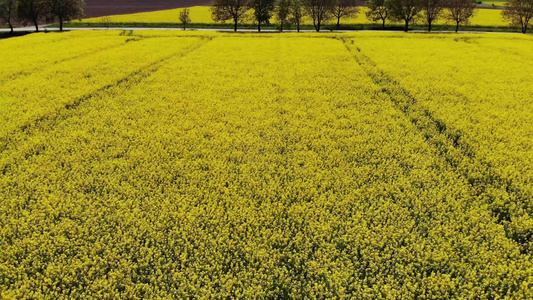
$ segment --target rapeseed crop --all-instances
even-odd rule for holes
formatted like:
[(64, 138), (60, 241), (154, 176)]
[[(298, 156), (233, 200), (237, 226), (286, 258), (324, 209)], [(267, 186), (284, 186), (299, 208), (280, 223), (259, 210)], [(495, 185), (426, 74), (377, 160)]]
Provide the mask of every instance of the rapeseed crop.
[[(52, 67), (36, 69), (32, 74), (11, 70), (21, 75), (0, 85), (12, 110), (3, 110), (0, 161), (0, 298), (275, 298), (448, 299), (531, 298), (533, 268), (527, 232), (531, 179), (529, 140), (522, 136), (531, 126), (525, 118), (531, 108), (522, 97), (533, 92), (526, 69), (514, 69), (531, 54), (519, 54), (532, 42), (529, 37), (500, 35), (416, 35), (389, 33), (275, 35), (153, 32), (108, 32), (102, 33), (102, 39), (117, 39), (111, 52), (94, 46), (92, 53), (71, 57), (69, 52), (58, 54)], [(34, 34), (14, 41), (47, 47), (46, 34)], [(504, 140), (510, 146), (489, 148), (487, 139)], [(73, 42), (85, 43), (89, 36), (65, 36)], [(501, 63), (480, 64), (483, 56)], [(45, 78), (56, 87), (49, 90), (40, 78)], [(500, 128), (515, 132), (504, 135)]]
[[(491, 172), (486, 174), (485, 178), (475, 179), (480, 181), (495, 180), (505, 191), (492, 192), (498, 195), (491, 195), (493, 209), (504, 219), (508, 235), (521, 242), (524, 249), (529, 251), (531, 247), (529, 237), (533, 231), (533, 222), (531, 218), (533, 199), (532, 193), (533, 143), (531, 132), (531, 116), (533, 109), (531, 101), (533, 81), (528, 71), (530, 53), (526, 50), (533, 45), (533, 39), (526, 37), (501, 38), (497, 36), (485, 37), (475, 35), (452, 38), (419, 38), (413, 39), (406, 35), (401, 38), (391, 36), (377, 40), (373, 37), (368, 39), (362, 38), (357, 40), (358, 53), (366, 56), (382, 70), (416, 99), (422, 109), (432, 114), (437, 121), (443, 124), (443, 130), (454, 136), (457, 144), (462, 145), (466, 153), (474, 153), (479, 156), (478, 160), (490, 167)], [(387, 44), (387, 50), (380, 49)], [(468, 170), (468, 165), (460, 167)]]
[[(0, 131), (0, 145), (3, 138), (14, 129), (45, 117), (50, 113), (67, 106), (74, 106), (86, 95), (108, 86), (113, 85), (139, 71), (141, 67), (146, 67), (170, 56), (180, 54), (182, 50), (194, 47), (198, 39), (194, 38), (159, 40), (149, 39), (139, 40), (135, 37), (124, 38), (115, 34), (115, 41), (122, 43), (113, 48), (107, 45), (105, 40), (100, 42), (92, 41), (92, 43), (107, 46), (98, 51), (88, 51), (83, 55), (78, 54), (78, 59), (66, 59), (64, 63), (56, 64), (50, 64), (40, 72), (31, 72), (26, 76), (20, 76), (12, 80), (7, 80), (0, 87), (0, 104), (4, 108), (0, 112), (0, 120), (3, 120), (3, 125)], [(22, 61), (29, 59), (24, 51), (9, 56), (11, 60), (17, 61), (20, 57)], [(15, 66), (6, 72), (17, 73), (24, 72), (25, 64)], [(75, 45), (78, 41), (81, 45), (91, 42), (85, 39), (65, 41), (70, 45)], [(41, 61), (44, 63), (53, 58), (55, 54), (41, 56)], [(40, 64), (31, 59), (31, 66)], [(58, 51), (59, 56), (66, 54)], [(25, 101), (20, 101), (22, 96)]]
[(19, 39), (8, 39), (0, 44), (0, 52), (11, 54), (0, 56), (0, 63), (2, 67), (0, 70), (1, 85), (19, 76), (37, 71), (41, 68), (48, 67), (52, 64), (62, 61), (74, 59), (86, 55), (112, 48), (122, 44), (131, 39), (125, 37), (117, 38), (116, 33), (101, 33), (93, 32), (82, 33), (71, 32), (67, 34), (55, 35), (42, 35), (38, 37), (22, 37)]

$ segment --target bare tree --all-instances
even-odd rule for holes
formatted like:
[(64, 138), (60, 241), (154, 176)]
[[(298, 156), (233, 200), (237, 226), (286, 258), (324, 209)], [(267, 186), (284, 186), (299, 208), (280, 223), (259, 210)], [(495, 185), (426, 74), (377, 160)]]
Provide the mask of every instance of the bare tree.
[(270, 23), (270, 19), (274, 10), (274, 6), (275, 0), (249, 0), (249, 6), (253, 11), (253, 17), (258, 26), (258, 30), (260, 33), (262, 24), (269, 25)]
[(221, 22), (232, 20), (234, 23), (234, 31), (237, 31), (238, 25), (239, 22), (249, 8), (248, 4), (249, 0), (213, 0), (211, 9), (212, 15), (213, 20)]
[(387, 0), (368, 0), (366, 3), (367, 10), (366, 13), (366, 17), (374, 22), (381, 21), (382, 23), (382, 28), (385, 28), (385, 23), (387, 19), (389, 16), (389, 1)]
[(291, 18), (291, 23), (296, 24), (297, 30), (299, 33), (300, 31), (300, 27), (301, 21), (304, 15), (304, 12), (302, 0), (291, 0), (290, 10)]
[(431, 32), (432, 28), (432, 23), (437, 20), (442, 16), (444, 9), (446, 5), (446, 0), (421, 0), (422, 12), (425, 19), (428, 25), (428, 32)]
[(324, 22), (328, 21), (331, 17), (330, 11), (333, 6), (333, 0), (302, 0), (303, 6), (308, 16), (313, 20), (313, 24), (317, 32), (319, 32)]
[(475, 10), (477, 7), (475, 0), (449, 0), (447, 6), (448, 13), (446, 18), (450, 21), (455, 22), (456, 26), (455, 32), (458, 32), (460, 24), (468, 25), (471, 17), (473, 17)]
[(292, 1), (290, 0), (278, 0), (275, 10), (275, 14), (276, 18), (280, 25), (280, 32), (283, 32), (284, 26), (288, 21), (289, 16), (290, 16)]
[(340, 19), (343, 17), (355, 17), (359, 11), (359, 9), (357, 6), (357, 0), (334, 0), (333, 3), (331, 10), (332, 15), (337, 19), (336, 30), (340, 29)]
[(503, 18), (509, 21), (511, 25), (516, 26), (520, 26), (522, 33), (526, 34), (528, 27), (529, 23), (533, 15), (533, 0), (510, 0), (505, 3), (505, 7), (502, 13)]
[(179, 12), (179, 19), (182, 24), (183, 28), (183, 30), (186, 30), (187, 24), (189, 24), (191, 22), (190, 15), (190, 10), (186, 8)]
[(35, 26), (37, 33), (39, 30), (39, 22), (45, 19), (45, 15), (47, 11), (47, 5), (46, 0), (19, 0), (18, 6), (17, 11), (18, 9), (18, 16), (21, 21), (25, 24), (31, 23)]
[(83, 0), (48, 0), (47, 6), (52, 17), (56, 18), (59, 22), (60, 27), (60, 31), (62, 31), (64, 22), (70, 21), (74, 19), (80, 19), (84, 16), (84, 12), (83, 8), (85, 4)]
[(16, 16), (17, 10), (17, 0), (0, 0), (0, 19), (4, 20), (5, 24), (6, 22), (10, 28), (11, 32), (15, 31), (14, 30), (13, 26), (13, 22)]
[(407, 32), (409, 29), (409, 25), (416, 21), (417, 17), (418, 18), (422, 8), (420, 4), (420, 0), (390, 0), (389, 4), (390, 11), (389, 9), (390, 17), (394, 20), (399, 21), (403, 21), (405, 25), (403, 29)]

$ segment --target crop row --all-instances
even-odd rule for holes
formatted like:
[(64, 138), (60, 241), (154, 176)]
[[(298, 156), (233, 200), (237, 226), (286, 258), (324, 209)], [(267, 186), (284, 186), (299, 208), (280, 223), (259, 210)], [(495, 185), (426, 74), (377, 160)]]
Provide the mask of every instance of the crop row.
[(0, 84), (3, 84), (18, 77), (28, 75), (53, 64), (68, 60), (75, 59), (95, 52), (100, 51), (121, 45), (125, 43), (128, 37), (117, 37), (116, 33), (73, 33), (63, 34), (57, 36), (47, 35), (42, 35), (38, 37), (22, 37), (19, 39), (10, 39), (0, 44), (0, 52), (10, 54), (0, 57), (0, 63), (2, 67), (0, 70), (0, 77), (3, 79)]
[[(466, 36), (461, 38), (399, 39), (392, 36), (378, 40), (362, 38), (349, 45), (360, 48), (362, 54), (366, 55), (390, 77), (409, 92), (418, 102), (420, 110), (432, 115), (444, 126), (443, 130), (453, 135), (456, 143), (471, 156), (476, 155), (475, 161), (484, 163), (487, 175), (481, 176), (479, 169), (473, 168), (468, 160), (458, 162), (472, 180), (476, 180), (476, 185), (490, 183), (495, 190), (490, 192), (488, 198), (494, 212), (506, 227), (508, 234), (522, 245), (524, 251), (530, 252), (533, 233), (533, 221), (530, 216), (533, 212), (533, 146), (531, 117), (533, 106), (529, 100), (533, 95), (531, 76), (528, 71), (527, 50), (533, 41), (529, 38), (519, 39), (502, 39), (495, 37)], [(382, 42), (392, 46), (394, 53), (384, 49)]]
[[(151, 39), (140, 40), (135, 37), (130, 37), (125, 44), (100, 51), (94, 51), (77, 59), (73, 59), (49, 66), (40, 71), (31, 73), (8, 81), (0, 86), (0, 104), (4, 109), (0, 110), (0, 121), (3, 125), (0, 131), (0, 139), (4, 140), (1, 147), (5, 147), (7, 135), (11, 139), (17, 139), (17, 129), (25, 130), (25, 128), (63, 108), (73, 104), (103, 88), (114, 85), (146, 67), (161, 60), (181, 53), (201, 42), (198, 38), (192, 38), (155, 40)], [(15, 66), (11, 72), (16, 73), (24, 69), (24, 66)], [(122, 43), (126, 41), (115, 33), (115, 39)], [(82, 38), (79, 42), (83, 45), (89, 42)], [(107, 45), (107, 41), (103, 38), (100, 44)], [(15, 55), (11, 58), (15, 60), (19, 58)], [(37, 61), (31, 64), (38, 65)], [(69, 45), (75, 44), (69, 41)]]

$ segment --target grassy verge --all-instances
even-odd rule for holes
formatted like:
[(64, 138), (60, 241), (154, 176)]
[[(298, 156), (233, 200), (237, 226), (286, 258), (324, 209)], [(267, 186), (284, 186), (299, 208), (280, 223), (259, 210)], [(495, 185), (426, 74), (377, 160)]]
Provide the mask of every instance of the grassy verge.
[[(116, 28), (128, 27), (135, 28), (182, 28), (182, 25), (178, 23), (112, 23), (108, 26), (107, 24), (103, 23), (93, 23), (78, 22), (72, 23), (64, 24), (64, 28), (85, 28), (89, 27), (98, 28), (107, 28), (105, 27)], [(189, 24), (186, 28), (193, 29), (232, 29), (234, 25), (227, 23), (223, 24), (209, 23), (195, 23), (193, 24)], [(256, 29), (257, 27), (251, 24), (240, 24), (238, 29)], [(277, 26), (262, 26), (263, 29), (277, 29)], [(46, 28), (57, 28), (60, 26), (57, 24), (52, 24)]]
[[(109, 26), (112, 28), (117, 27), (136, 28), (181, 28), (181, 25), (177, 23), (113, 23)], [(516, 27), (504, 26), (476, 26), (469, 25), (465, 26), (460, 26), (460, 31), (476, 31), (499, 32), (520, 32), (520, 29)], [(387, 26), (384, 28), (375, 24), (349, 24), (341, 26), (340, 30), (393, 30), (402, 31), (404, 26), (398, 25)], [(233, 28), (232, 24), (214, 24), (212, 23), (208, 24), (197, 23), (188, 25), (188, 29), (231, 29)], [(64, 28), (87, 28), (91, 27), (100, 28), (105, 28), (108, 26), (103, 23), (89, 23), (79, 22), (77, 23), (70, 23), (65, 25)], [(451, 25), (433, 25), (433, 31), (455, 31), (455, 26)], [(427, 25), (416, 25), (410, 26), (410, 30), (427, 30)], [(238, 29), (257, 29), (256, 25), (250, 24), (241, 24)], [(322, 27), (324, 31), (336, 30), (336, 25), (326, 25)], [(262, 26), (262, 30), (276, 30), (279, 28), (275, 25), (268, 26)], [(314, 30), (313, 25), (301, 25), (301, 30)], [(54, 24), (47, 27), (48, 28), (58, 28), (58, 24)], [(290, 27), (286, 27), (287, 30), (296, 30), (295, 26)]]

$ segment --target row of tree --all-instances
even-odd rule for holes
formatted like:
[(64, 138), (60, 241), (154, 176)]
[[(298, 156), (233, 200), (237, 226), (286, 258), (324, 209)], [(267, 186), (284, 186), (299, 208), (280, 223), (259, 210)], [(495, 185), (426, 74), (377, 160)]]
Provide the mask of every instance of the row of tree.
[(0, 20), (9, 25), (12, 32), (13, 30), (14, 24), (18, 23), (26, 25), (29, 24), (35, 25), (36, 31), (39, 31), (39, 23), (45, 21), (47, 22), (58, 21), (60, 26), (60, 30), (63, 30), (63, 23), (76, 19), (81, 19), (84, 14), (84, 0), (0, 0)]
[[(299, 32), (302, 18), (309, 17), (313, 22), (315, 30), (319, 31), (324, 23), (334, 19), (336, 23), (336, 29), (340, 28), (341, 18), (355, 17), (359, 12), (356, 0), (214, 0), (211, 8), (214, 21), (233, 21), (235, 32), (239, 24), (247, 15), (251, 15), (260, 32), (262, 25), (269, 25), (273, 16), (277, 19), (281, 32), (286, 24), (294, 24)], [(456, 33), (461, 25), (467, 25), (477, 9), (476, 0), (366, 0), (366, 17), (375, 22), (381, 22), (384, 29), (387, 20), (404, 23), (404, 31), (409, 31), (409, 26), (421, 19), (428, 27), (428, 31), (432, 31), (432, 26), (437, 20), (444, 19), (454, 24)], [(512, 25), (521, 26), (522, 32), (526, 33), (528, 25), (533, 15), (533, 0), (511, 0), (506, 3), (502, 14), (505, 19), (509, 20)]]
[(367, 5), (368, 9), (366, 14), (369, 19), (375, 21), (381, 21), (384, 28), (386, 20), (389, 20), (404, 23), (404, 30), (408, 31), (410, 25), (422, 19), (428, 27), (428, 31), (432, 31), (432, 26), (437, 20), (444, 19), (451, 23), (455, 24), (455, 30), (457, 33), (460, 24), (469, 24), (470, 17), (472, 18), (477, 7), (475, 0), (368, 0)]
[(213, 0), (211, 11), (214, 20), (223, 22), (228, 21), (233, 21), (235, 31), (242, 20), (248, 11), (252, 10), (253, 21), (257, 24), (259, 32), (262, 25), (269, 25), (273, 16), (279, 23), (281, 32), (286, 24), (294, 24), (299, 32), (302, 19), (306, 16), (312, 17), (314, 28), (319, 31), (323, 23), (334, 17), (337, 18), (337, 26), (340, 27), (340, 19), (343, 17), (353, 16), (358, 13), (357, 0)]

